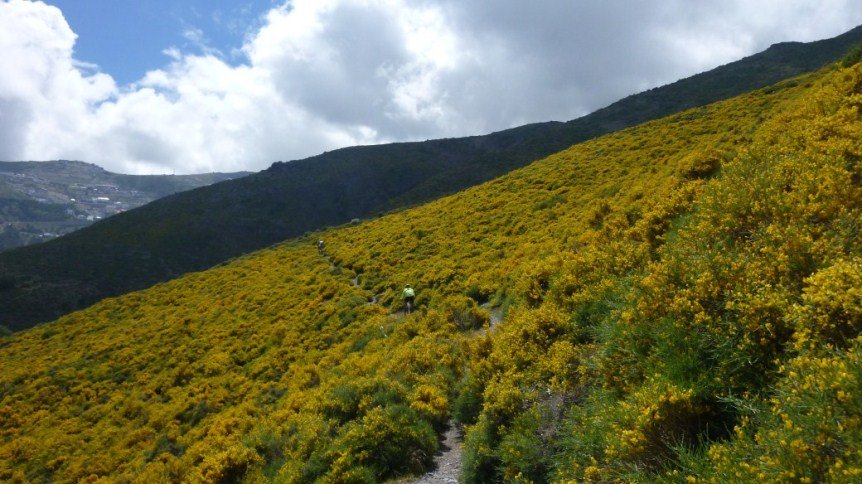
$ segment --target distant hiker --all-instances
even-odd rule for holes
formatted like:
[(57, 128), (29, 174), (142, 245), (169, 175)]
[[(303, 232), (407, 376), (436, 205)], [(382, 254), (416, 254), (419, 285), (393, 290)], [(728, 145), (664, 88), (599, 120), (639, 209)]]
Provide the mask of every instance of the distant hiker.
[(318, 251), (320, 255), (323, 255), (324, 254), (325, 246), (324, 241), (321, 239), (319, 239), (317, 245)]
[(406, 285), (402, 292), (402, 298), (404, 301), (404, 308), (406, 314), (412, 313), (414, 305), (415, 292), (410, 284), (406, 284)]

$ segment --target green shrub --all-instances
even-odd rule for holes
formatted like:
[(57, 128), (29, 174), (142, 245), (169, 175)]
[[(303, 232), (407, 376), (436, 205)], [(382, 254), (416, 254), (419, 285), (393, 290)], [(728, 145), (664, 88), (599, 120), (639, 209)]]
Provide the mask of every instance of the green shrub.
[(862, 476), (862, 455), (859, 451), (862, 446), (862, 338), (857, 338), (847, 351), (824, 351), (820, 354), (808, 352), (792, 360), (780, 370), (782, 377), (767, 405), (749, 419), (744, 420), (735, 428), (736, 440), (714, 446), (709, 450), (710, 468), (701, 470), (703, 477), (714, 481), (737, 482), (759, 480), (781, 482), (858, 482)]
[(457, 396), (454, 402), (453, 409), (453, 416), (456, 422), (462, 425), (470, 425), (474, 424), (482, 409), (483, 400), (482, 395), (484, 388), (481, 383), (473, 374), (468, 373), (457, 389)]
[(697, 150), (689, 154), (680, 160), (677, 169), (678, 174), (681, 178), (689, 180), (708, 178), (718, 171), (723, 160), (723, 155), (718, 152), (710, 150)]
[(550, 459), (553, 454), (553, 445), (548, 439), (549, 435), (543, 435), (543, 427), (542, 417), (538, 407), (534, 406), (532, 409), (518, 416), (514, 421), (512, 427), (503, 438), (500, 443), (500, 465), (504, 479), (509, 482), (530, 482), (537, 483), (550, 481), (548, 474), (551, 467)]
[(840, 62), (843, 67), (849, 67), (858, 63), (862, 60), (862, 44), (861, 44), (854, 47), (842, 58)]
[(278, 470), (285, 461), (284, 449), (285, 439), (278, 430), (268, 425), (259, 425), (243, 438), (243, 445), (254, 450), (264, 461), (264, 475), (268, 477), (274, 477)]
[(452, 322), (460, 331), (467, 331), (481, 328), (490, 323), (490, 315), (488, 311), (478, 306), (475, 300), (464, 296), (454, 295), (446, 298), (442, 303), (442, 308), (446, 311), (448, 320)]
[[(357, 461), (349, 467), (354, 468), (356, 464), (364, 468), (370, 469), (378, 480), (405, 473), (420, 473), (429, 466), (438, 447), (436, 434), (429, 423), (419, 418), (416, 413), (405, 405), (392, 405), (373, 408), (361, 419), (347, 425), (342, 436), (335, 445), (337, 454), (349, 456)], [(333, 462), (329, 475), (337, 480), (340, 472), (339, 462)]]
[(498, 469), (500, 461), (496, 452), (497, 444), (496, 431), (497, 427), (490, 422), (482, 415), (476, 424), (468, 428), (463, 446), (462, 465), (462, 477), (464, 482), (477, 483), (494, 482), (500, 480)]

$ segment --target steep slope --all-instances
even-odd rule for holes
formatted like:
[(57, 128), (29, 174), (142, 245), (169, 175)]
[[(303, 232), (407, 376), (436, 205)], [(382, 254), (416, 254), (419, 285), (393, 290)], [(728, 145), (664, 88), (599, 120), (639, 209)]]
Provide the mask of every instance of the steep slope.
[(103, 218), (140, 206), (167, 195), (243, 176), (250, 173), (213, 173), (190, 175), (123, 175), (109, 172), (95, 165), (76, 161), (59, 160), (40, 162), (0, 162), (0, 251), (44, 241), (77, 230)]
[(689, 79), (633, 96), (579, 119), (565, 123), (543, 123), (524, 126), (484, 136), (342, 149), (300, 161), (274, 164), (270, 169), (252, 176), (170, 197), (41, 246), (0, 254), (0, 323), (17, 330), (89, 305), (98, 300), (148, 286), (309, 231), (427, 201), (488, 180), (581, 141), (642, 122), (754, 89), (819, 67), (840, 57), (851, 45), (862, 42), (862, 27), (835, 38), (806, 44), (792, 43), (776, 45), (764, 52)]
[[(493, 181), (417, 208), (271, 247), (220, 266), (98, 304), (52, 323), (4, 338), (0, 344), (0, 480), (59, 481), (106, 477), (112, 480), (236, 482), (275, 479), (286, 482), (363, 482), (423, 471), (451, 412), (467, 425), (465, 476), (470, 483), (497, 480), (678, 480), (688, 477), (719, 481), (789, 476), (850, 478), (862, 470), (860, 321), (862, 191), (860, 187), (862, 67), (822, 72), (583, 143)], [(419, 313), (404, 317), (397, 312), (397, 291), (406, 281), (417, 286)], [(492, 335), (475, 331), (490, 320), (482, 302), (503, 308), (507, 316)], [(312, 242), (320, 235), (327, 241), (327, 257), (317, 255)]]

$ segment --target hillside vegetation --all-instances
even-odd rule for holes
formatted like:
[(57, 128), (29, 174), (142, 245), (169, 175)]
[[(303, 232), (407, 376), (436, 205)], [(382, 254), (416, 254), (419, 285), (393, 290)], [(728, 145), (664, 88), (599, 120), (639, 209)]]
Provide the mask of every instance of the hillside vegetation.
[(862, 26), (840, 36), (818, 42), (778, 44), (761, 53), (672, 84), (630, 96), (596, 112), (565, 123), (555, 122), (531, 124), (483, 136), (347, 148), (288, 163), (278, 163), (258, 174), (166, 198), (45, 244), (0, 254), (0, 323), (16, 331), (88, 306), (104, 298), (147, 287), (191, 271), (205, 269), (223, 261), (314, 230), (426, 202), (494, 178), (587, 139), (757, 89), (818, 68), (841, 57), (852, 45), (862, 42)]
[[(464, 477), (469, 482), (621, 481), (854, 481), (862, 472), (862, 237), (862, 166), (862, 66), (828, 70), (586, 142), (493, 181), (413, 209), (277, 245), (220, 266), (98, 304), (0, 341), (0, 479), (16, 481), (237, 482), (371, 482), (423, 471), (438, 446), (437, 438), (451, 416), (466, 427)], [(417, 314), (400, 315), (397, 292), (407, 281), (417, 287)], [(504, 321), (490, 330), (488, 307), (505, 313)], [(320, 235), (327, 241), (327, 257), (318, 255), (312, 245)]]

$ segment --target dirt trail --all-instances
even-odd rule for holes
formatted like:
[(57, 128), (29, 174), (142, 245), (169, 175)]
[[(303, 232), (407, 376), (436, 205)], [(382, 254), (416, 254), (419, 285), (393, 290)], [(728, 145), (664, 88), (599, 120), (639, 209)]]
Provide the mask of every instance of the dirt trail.
[(455, 424), (450, 422), (450, 428), (445, 432), (443, 442), (440, 450), (434, 459), (434, 468), (424, 475), (415, 480), (410, 482), (416, 484), (436, 484), (445, 483), (457, 484), (461, 469), (461, 465), (462, 449), (460, 441), (460, 432)]
[[(412, 481), (404, 481), (413, 484), (421, 484), (458, 483), (462, 465), (462, 458), (461, 433), (454, 421), (449, 421), (449, 428), (444, 435), (444, 439), (439, 452), (435, 456), (433, 469), (424, 475)], [(493, 331), (496, 326), (503, 321), (503, 309), (499, 307), (490, 308), (487, 303), (481, 306), (488, 311), (490, 316), (490, 323), (488, 331)]]
[[(350, 283), (352, 287), (361, 288), (359, 277), (358, 273), (357, 275), (350, 279)], [(331, 259), (328, 255), (323, 255), (324, 258), (328, 263), (331, 269), (340, 269), (340, 266), (336, 265)], [(373, 294), (370, 300), (365, 303), (369, 305), (373, 304), (377, 304), (379, 299), (379, 294)]]
[(480, 306), (484, 308), (489, 312), (490, 318), (490, 329), (493, 330), (498, 324), (502, 322), (503, 318), (503, 309), (500, 307), (491, 308), (486, 304)]

